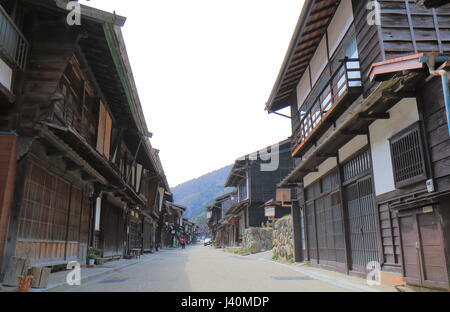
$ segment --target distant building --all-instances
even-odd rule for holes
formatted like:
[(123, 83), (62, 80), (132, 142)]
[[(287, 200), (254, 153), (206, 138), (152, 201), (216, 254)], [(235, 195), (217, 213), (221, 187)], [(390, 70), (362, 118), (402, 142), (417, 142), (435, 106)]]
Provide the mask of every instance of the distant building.
[(212, 213), (210, 221), (216, 240), (217, 246), (237, 246), (241, 244), (244, 230), (251, 227), (260, 227), (269, 220), (265, 215), (265, 211), (260, 207), (266, 202), (276, 197), (277, 184), (281, 182), (282, 178), (292, 170), (293, 166), (293, 161), (290, 154), (291, 140), (285, 140), (274, 145), (263, 151), (259, 151), (241, 158), (236, 161), (229, 175), (225, 184), (226, 187), (234, 187), (236, 191), (216, 200), (216, 203), (209, 207)]

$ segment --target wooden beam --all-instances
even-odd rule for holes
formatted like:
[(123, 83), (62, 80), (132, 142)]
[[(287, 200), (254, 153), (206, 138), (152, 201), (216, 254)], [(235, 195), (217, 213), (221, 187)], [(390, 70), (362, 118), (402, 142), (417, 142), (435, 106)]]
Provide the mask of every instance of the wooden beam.
[(46, 155), (50, 157), (60, 157), (65, 156), (68, 154), (64, 151), (63, 151), (53, 148), (48, 148), (46, 152)]
[(81, 176), (82, 180), (88, 182), (92, 182), (97, 181), (97, 178), (92, 176), (89, 174), (85, 172), (82, 172)]
[(66, 172), (68, 172), (81, 171), (84, 167), (80, 165), (78, 165), (72, 162), (66, 164)]
[(302, 170), (298, 172), (300, 173), (308, 174), (311, 173), (317, 173), (319, 172), (318, 168), (314, 168), (316, 169), (312, 169)]
[(368, 130), (342, 130), (341, 133), (343, 135), (368, 135)]
[(413, 92), (399, 92), (395, 93), (393, 92), (385, 91), (382, 93), (382, 97), (392, 99), (396, 99), (411, 98), (415, 98), (416, 96), (417, 95)]
[(329, 158), (338, 157), (338, 154), (336, 153), (318, 153), (316, 156), (320, 158)]
[(390, 115), (389, 113), (373, 114), (364, 113), (360, 113), (358, 118), (371, 120), (386, 119), (390, 119)]

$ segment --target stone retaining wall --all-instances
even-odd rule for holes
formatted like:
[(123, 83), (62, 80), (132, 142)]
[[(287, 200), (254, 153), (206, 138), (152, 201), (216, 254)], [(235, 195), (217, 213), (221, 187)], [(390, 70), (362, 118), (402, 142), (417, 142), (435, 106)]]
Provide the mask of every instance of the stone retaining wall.
[(242, 246), (244, 250), (247, 250), (252, 253), (257, 253), (270, 250), (273, 248), (273, 228), (249, 228), (244, 231), (243, 238), (243, 242)]
[(288, 217), (276, 221), (274, 225), (273, 236), (273, 257), (278, 260), (283, 261), (289, 262), (294, 260), (294, 255), (293, 232), (293, 226), (292, 217)]

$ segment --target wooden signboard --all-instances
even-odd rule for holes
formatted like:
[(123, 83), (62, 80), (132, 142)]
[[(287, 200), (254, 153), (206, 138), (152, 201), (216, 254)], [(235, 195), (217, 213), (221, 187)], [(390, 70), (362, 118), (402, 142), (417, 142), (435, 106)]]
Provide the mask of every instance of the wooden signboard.
[(277, 189), (276, 196), (276, 201), (278, 202), (285, 203), (290, 202), (292, 201), (291, 190), (292, 189)]
[(265, 210), (265, 216), (268, 217), (275, 217), (275, 207), (266, 207)]

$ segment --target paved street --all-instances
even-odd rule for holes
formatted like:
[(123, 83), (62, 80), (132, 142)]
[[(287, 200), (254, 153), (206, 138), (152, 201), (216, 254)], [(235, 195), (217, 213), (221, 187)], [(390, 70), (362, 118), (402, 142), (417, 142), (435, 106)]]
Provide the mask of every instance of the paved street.
[(313, 291), (336, 292), (359, 291), (388, 291), (393, 289), (370, 288), (366, 285), (364, 280), (348, 277), (337, 273), (306, 267), (280, 264), (270, 260), (271, 252), (244, 257), (198, 245), (185, 249), (165, 250), (146, 258), (140, 263), (123, 269), (76, 287), (67, 287), (64, 291), (91, 292), (101, 291), (112, 292), (156, 292), (160, 291), (177, 292), (226, 292), (230, 291), (243, 292), (308, 292)]

